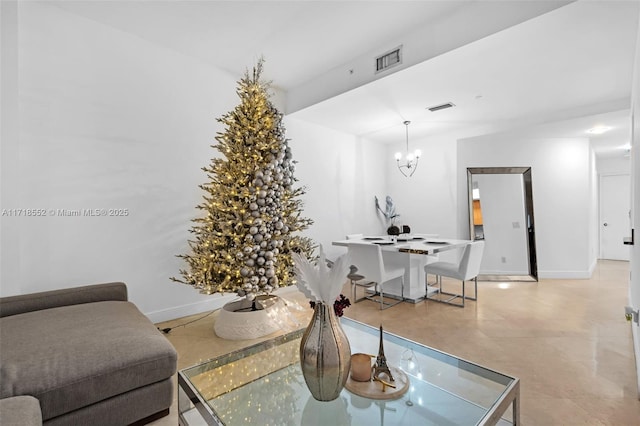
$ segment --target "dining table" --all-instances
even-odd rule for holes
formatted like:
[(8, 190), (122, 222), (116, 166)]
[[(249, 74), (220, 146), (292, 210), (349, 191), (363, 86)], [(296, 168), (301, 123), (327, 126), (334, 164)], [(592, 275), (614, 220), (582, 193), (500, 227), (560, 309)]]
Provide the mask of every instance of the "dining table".
[[(405, 269), (404, 281), (405, 285), (403, 294), (400, 279), (385, 283), (384, 290), (385, 297), (402, 298), (407, 301), (415, 303), (424, 300), (427, 294), (426, 278), (424, 267), (429, 263), (438, 261), (440, 253), (461, 249), (472, 242), (471, 240), (425, 236), (416, 234), (402, 234), (398, 236), (380, 235), (364, 235), (360, 238), (353, 238), (333, 241), (332, 245), (348, 248), (352, 244), (375, 244), (380, 246), (385, 264), (400, 266)], [(363, 281), (367, 281), (366, 276)]]

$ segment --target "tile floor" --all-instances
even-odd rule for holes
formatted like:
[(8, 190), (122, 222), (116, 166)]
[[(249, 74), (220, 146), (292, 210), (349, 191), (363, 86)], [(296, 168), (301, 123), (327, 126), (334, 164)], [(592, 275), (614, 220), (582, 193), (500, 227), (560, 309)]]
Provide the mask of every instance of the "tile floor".
[[(630, 327), (624, 317), (624, 307), (627, 303), (629, 267), (628, 262), (600, 261), (590, 280), (558, 280), (544, 279), (537, 283), (519, 282), (515, 283), (479, 282), (479, 302), (468, 302), (464, 309), (429, 301), (415, 304), (403, 303), (381, 312), (373, 301), (363, 301), (347, 309), (345, 315), (375, 326), (382, 324), (386, 330), (521, 379), (521, 423), (525, 425), (640, 425), (640, 408)], [(174, 329), (167, 335), (178, 351), (179, 370), (220, 354), (256, 341), (233, 342), (217, 338), (212, 329), (215, 313), (194, 323)], [(177, 425), (177, 407), (175, 403), (169, 416), (152, 423), (156, 426)], [(203, 316), (194, 316), (159, 324), (161, 328), (175, 326)], [(289, 296), (305, 304), (296, 291)]]

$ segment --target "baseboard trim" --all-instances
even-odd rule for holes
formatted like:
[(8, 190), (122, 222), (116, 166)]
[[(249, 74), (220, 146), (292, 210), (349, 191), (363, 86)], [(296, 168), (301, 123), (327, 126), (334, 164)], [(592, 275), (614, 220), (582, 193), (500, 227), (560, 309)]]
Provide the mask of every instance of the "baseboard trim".
[[(152, 323), (158, 323), (172, 320), (219, 309), (227, 303), (238, 298), (237, 294), (231, 293), (209, 295), (209, 299), (188, 304), (172, 307), (165, 309), (144, 313)], [(293, 286), (288, 286), (276, 290), (273, 294), (283, 296), (291, 292), (297, 291), (297, 287)]]
[(481, 270), (479, 275), (513, 275), (517, 276), (524, 275), (529, 275), (529, 271), (527, 270), (516, 270), (512, 271), (500, 270)]
[(216, 295), (207, 300), (197, 302), (168, 308), (151, 312), (145, 312), (144, 314), (154, 323), (158, 323), (210, 311), (221, 308), (225, 304), (237, 298), (235, 294), (230, 295)]
[(589, 271), (589, 278), (591, 278), (592, 277), (595, 270), (597, 266), (598, 260), (599, 259), (595, 258), (592, 263), (590, 267), (588, 273)]

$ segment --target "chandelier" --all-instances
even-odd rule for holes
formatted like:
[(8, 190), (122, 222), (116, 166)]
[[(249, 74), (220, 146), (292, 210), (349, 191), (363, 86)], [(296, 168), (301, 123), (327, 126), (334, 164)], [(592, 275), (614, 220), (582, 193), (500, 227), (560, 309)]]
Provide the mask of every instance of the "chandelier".
[(402, 174), (406, 177), (411, 177), (415, 172), (417, 168), (418, 162), (421, 155), (421, 151), (417, 149), (413, 153), (409, 153), (409, 148), (408, 127), (411, 121), (404, 121), (404, 125), (406, 126), (406, 153), (404, 162), (401, 164), (402, 157), (402, 153), (398, 152), (394, 155), (397, 163), (398, 168)]

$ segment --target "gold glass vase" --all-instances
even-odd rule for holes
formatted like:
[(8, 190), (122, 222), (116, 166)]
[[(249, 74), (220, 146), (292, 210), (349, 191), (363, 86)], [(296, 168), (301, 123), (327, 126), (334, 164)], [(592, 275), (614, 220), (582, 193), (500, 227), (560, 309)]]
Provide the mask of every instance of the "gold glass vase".
[(338, 397), (346, 382), (349, 374), (351, 353), (349, 342), (331, 305), (316, 302), (313, 316), (302, 338), (300, 346), (300, 364), (305, 381), (313, 397), (320, 401), (332, 401)]

